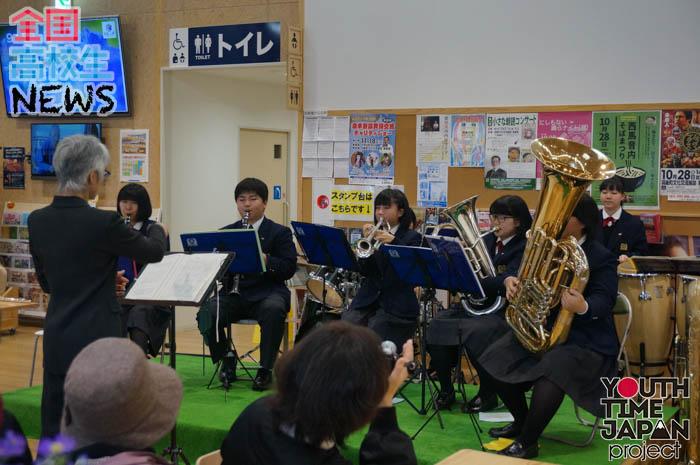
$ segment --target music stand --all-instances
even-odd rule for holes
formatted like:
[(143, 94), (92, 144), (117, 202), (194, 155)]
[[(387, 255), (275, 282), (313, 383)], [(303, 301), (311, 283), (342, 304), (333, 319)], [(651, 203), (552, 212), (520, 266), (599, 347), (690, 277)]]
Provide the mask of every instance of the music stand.
[[(414, 439), (436, 415), (442, 430), (444, 426), (436, 402), (436, 397), (432, 387), (434, 383), (428, 376), (426, 365), (426, 347), (427, 311), (432, 305), (436, 289), (443, 289), (452, 292), (468, 292), (483, 297), (484, 293), (460, 244), (455, 241), (442, 238), (427, 238), (430, 247), (413, 247), (384, 244), (381, 250), (389, 259), (397, 275), (401, 281), (424, 288), (422, 309), (424, 313), (419, 329), (419, 338), (421, 350), (421, 362), (419, 371), (421, 378), (421, 408), (416, 407), (402, 392), (407, 383), (398, 391), (416, 412), (422, 415), (427, 414), (429, 405), (435, 410), (415, 434)], [(426, 383), (430, 394), (430, 404), (426, 404), (425, 389)]]
[[(201, 306), (208, 296), (213, 290), (217, 282), (225, 273), (234, 256), (233, 254), (227, 254), (213, 278), (207, 287), (200, 300), (196, 301), (158, 299), (135, 299), (123, 298), (119, 303), (130, 305), (140, 304), (157, 305), (167, 307), (170, 311), (169, 338), (169, 367), (176, 371), (176, 327), (175, 316), (176, 318), (175, 306)], [(174, 464), (178, 464), (178, 458), (182, 458), (186, 465), (190, 465), (190, 463), (184, 454), (183, 449), (177, 445), (176, 436), (176, 423), (170, 433), (170, 445), (163, 451), (163, 455), (170, 458), (170, 462)], [(139, 277), (143, 277), (150, 265), (149, 263), (142, 271)], [(167, 253), (167, 255), (176, 255), (179, 253)], [(134, 285), (135, 285), (139, 278), (135, 278)]]
[[(232, 253), (235, 257), (229, 266), (227, 272), (236, 274), (249, 273), (262, 273), (266, 271), (266, 267), (262, 254), (259, 238), (256, 229), (240, 229), (222, 230), (206, 232), (181, 234), (181, 240), (186, 253), (219, 252), (224, 252)], [(230, 333), (230, 326), (227, 330), (227, 335), (236, 356), (236, 361), (241, 361), (240, 366), (252, 381), (253, 377), (239, 356)], [(221, 368), (223, 357), (217, 364), (213, 374), (207, 386), (209, 388)], [(218, 337), (218, 323), (214, 334)], [(218, 291), (216, 295), (218, 301)]]
[[(339, 228), (302, 222), (291, 221), (292, 229), (300, 245), (306, 256), (308, 263), (323, 266), (333, 267), (351, 271), (358, 271), (359, 267), (353, 251), (343, 230)], [(320, 312), (322, 322), (326, 313), (326, 297), (327, 293), (326, 284), (326, 279), (322, 276), (322, 306)]]

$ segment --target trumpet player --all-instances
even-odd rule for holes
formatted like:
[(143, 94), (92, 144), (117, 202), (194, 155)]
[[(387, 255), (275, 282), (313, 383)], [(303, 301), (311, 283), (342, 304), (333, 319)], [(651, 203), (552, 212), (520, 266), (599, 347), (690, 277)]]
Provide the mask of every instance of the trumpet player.
[[(256, 178), (246, 178), (239, 182), (235, 189), (236, 206), (242, 219), (248, 214), (248, 226), (257, 230), (267, 271), (261, 274), (239, 275), (239, 294), (232, 293), (234, 277), (228, 272), (224, 279), (224, 287), (219, 298), (218, 340), (216, 336), (217, 297), (210, 299), (200, 310), (197, 316), (199, 329), (210, 349), (213, 364), (223, 359), (220, 377), (225, 388), (234, 380), (237, 357), (232, 351), (224, 330), (228, 325), (245, 318), (256, 319), (261, 327), (260, 348), (260, 367), (253, 383), (253, 390), (263, 391), (269, 388), (272, 382), (272, 370), (284, 333), (286, 316), (290, 306), (291, 293), (284, 282), (293, 276), (296, 269), (296, 250), (290, 229), (267, 218), (264, 214), (268, 197), (268, 188), (264, 182)], [(241, 229), (242, 222), (238, 221), (221, 229)]]
[[(343, 320), (369, 327), (377, 333), (382, 340), (391, 340), (399, 347), (408, 339), (412, 338), (416, 330), (419, 311), (419, 305), (412, 285), (400, 281), (387, 257), (379, 249), (366, 258), (359, 258), (360, 272), (365, 278), (349, 309), (341, 315)], [(362, 230), (367, 238), (374, 229), (372, 240), (377, 244), (417, 246), (421, 243), (421, 236), (410, 228), (409, 203), (404, 193), (396, 189), (385, 189), (376, 196), (374, 202), (375, 222), (382, 220), (386, 225), (386, 230), (376, 229), (374, 224), (365, 224)]]
[[(504, 437), (516, 440), (499, 454), (522, 458), (535, 458), (538, 454), (538, 438), (556, 412), (566, 394), (580, 407), (597, 416), (604, 416), (604, 411), (599, 400), (605, 395), (601, 377), (614, 377), (616, 372), (616, 358), (619, 348), (612, 312), (617, 293), (617, 259), (595, 237), (598, 226), (598, 211), (594, 200), (585, 193), (573, 212), (560, 238), (575, 237), (585, 254), (590, 272), (588, 282), (582, 293), (572, 289), (564, 289), (561, 299), (561, 308), (555, 308), (549, 315), (550, 327), (563, 307), (575, 314), (567, 341), (538, 356), (526, 349), (510, 330), (484, 350), (478, 361), (483, 368), (482, 379), (488, 378), (514, 418), (514, 422), (500, 428), (492, 428), (488, 433), (493, 437)], [(525, 391), (532, 387), (531, 406), (526, 404)], [(509, 278), (517, 291), (520, 284), (516, 278)], [(507, 289), (507, 296), (512, 299), (511, 289)]]
[[(436, 401), (438, 409), (448, 409), (455, 401), (455, 393), (452, 374), (459, 362), (459, 346), (463, 345), (472, 364), (479, 375), (479, 393), (461, 408), (466, 412), (488, 411), (497, 407), (498, 399), (494, 389), (482, 375), (483, 370), (477, 361), (483, 350), (489, 343), (507, 332), (510, 328), (505, 320), (505, 308), (507, 304), (504, 299), (503, 306), (492, 314), (476, 316), (471, 315), (459, 304), (441, 313), (432, 321), (427, 333), (428, 349), (431, 355), (431, 366), (436, 370), (440, 384), (440, 392)], [(517, 276), (527, 241), (526, 234), (532, 223), (532, 218), (526, 203), (520, 196), (507, 195), (499, 198), (490, 205), (489, 212), (492, 227), (497, 229), (483, 238), (497, 274), (481, 280), (482, 287), (487, 297), (506, 296), (506, 278)]]

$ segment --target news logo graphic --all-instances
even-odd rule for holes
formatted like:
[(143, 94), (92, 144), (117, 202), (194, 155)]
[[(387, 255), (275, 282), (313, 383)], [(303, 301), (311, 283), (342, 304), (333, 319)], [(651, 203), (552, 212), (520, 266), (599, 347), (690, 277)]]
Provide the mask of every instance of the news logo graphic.
[[(666, 459), (678, 460), (681, 456), (681, 441), (688, 441), (690, 434), (690, 419), (679, 420), (671, 419), (667, 425), (664, 421), (663, 402), (669, 397), (677, 399), (690, 397), (690, 378), (653, 377), (636, 379), (628, 377), (600, 378), (606, 392), (601, 402), (605, 410), (605, 418), (601, 423), (600, 435), (604, 439), (611, 442), (608, 447), (610, 461), (630, 458), (643, 460)], [(634, 441), (634, 443), (621, 444), (622, 441)]]

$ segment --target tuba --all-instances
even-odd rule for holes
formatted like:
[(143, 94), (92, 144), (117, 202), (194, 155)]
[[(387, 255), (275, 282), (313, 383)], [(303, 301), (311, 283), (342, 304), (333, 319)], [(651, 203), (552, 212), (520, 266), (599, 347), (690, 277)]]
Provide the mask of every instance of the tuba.
[(589, 276), (588, 263), (584, 252), (573, 237), (560, 238), (573, 211), (589, 185), (594, 181), (610, 178), (615, 174), (615, 164), (601, 152), (579, 143), (559, 138), (541, 138), (532, 142), (531, 147), (534, 154), (543, 165), (543, 175), (542, 188), (537, 209), (518, 274), (521, 289), (506, 310), (506, 319), (520, 342), (531, 352), (540, 353), (564, 342), (567, 338), (574, 315), (571, 311), (561, 308), (551, 332), (545, 329), (550, 310), (559, 305), (562, 293), (566, 287), (581, 291), (585, 288)]
[[(482, 279), (496, 276), (495, 269), (482, 238), (498, 228), (493, 228), (482, 234), (479, 230), (475, 205), (478, 194), (445, 209), (442, 213), (451, 218), (451, 223), (443, 223), (434, 228), (433, 236), (438, 235), (440, 230), (447, 228), (455, 228), (464, 244), (465, 254), (478, 278)], [(461, 303), (464, 309), (475, 316), (493, 313), (503, 306), (503, 298), (499, 296), (494, 299), (486, 297), (481, 299), (474, 298), (468, 295), (459, 294)]]

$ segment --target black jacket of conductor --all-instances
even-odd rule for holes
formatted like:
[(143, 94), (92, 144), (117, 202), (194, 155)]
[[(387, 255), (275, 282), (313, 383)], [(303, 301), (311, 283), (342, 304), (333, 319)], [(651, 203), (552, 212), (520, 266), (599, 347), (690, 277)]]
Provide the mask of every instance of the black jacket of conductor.
[(124, 256), (139, 262), (148, 263), (161, 261), (165, 250), (165, 236), (161, 227), (153, 225), (149, 238), (125, 224), (117, 213), (90, 207), (86, 201), (78, 197), (56, 196), (50, 205), (31, 213), (28, 219), (30, 250), (36, 270), (37, 278), (43, 291), (50, 294), (45, 323), (44, 348), (44, 369), (55, 374), (66, 374), (73, 358), (88, 344), (103, 337), (121, 337), (120, 309), (115, 288), (118, 256)]
[[(393, 268), (389, 259), (381, 248), (368, 258), (358, 260), (361, 272), (365, 278), (356, 296), (352, 301), (351, 308), (360, 308), (372, 305), (378, 301), (386, 313), (406, 319), (415, 318), (419, 315), (419, 303), (413, 290), (415, 286), (400, 280)], [(420, 246), (423, 237), (415, 231), (403, 227), (399, 227), (390, 245)]]
[[(280, 295), (285, 299), (287, 308), (289, 308), (291, 294), (286, 285), (286, 280), (291, 278), (296, 270), (296, 248), (293, 241), (291, 232), (289, 228), (264, 217), (258, 229), (258, 235), (262, 252), (268, 255), (265, 273), (241, 274), (239, 282), (239, 290), (243, 298), (249, 302), (257, 302), (274, 293)], [(225, 280), (225, 289), (228, 294), (233, 289), (233, 274), (227, 273)], [(222, 230), (233, 229), (239, 229), (243, 226), (241, 220), (221, 228)]]

